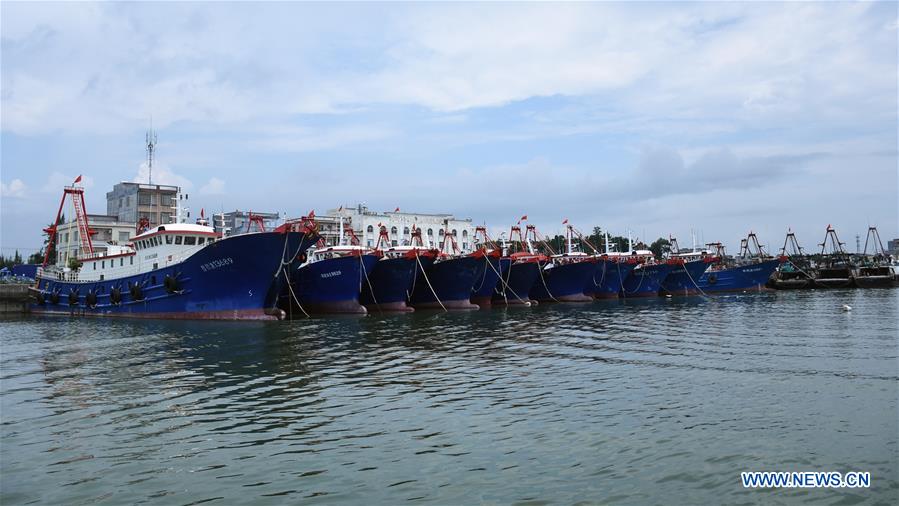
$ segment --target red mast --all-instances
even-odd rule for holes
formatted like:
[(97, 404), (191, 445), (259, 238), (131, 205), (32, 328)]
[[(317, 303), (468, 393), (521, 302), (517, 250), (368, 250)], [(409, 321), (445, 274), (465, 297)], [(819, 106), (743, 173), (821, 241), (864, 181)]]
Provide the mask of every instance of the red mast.
[(86, 209), (83, 198), (84, 188), (75, 184), (82, 182), (82, 177), (80, 174), (74, 181), (72, 185), (65, 187), (54, 224), (44, 230), (49, 236), (49, 241), (42, 265), (43, 268), (48, 264), (50, 251), (56, 243), (57, 230), (62, 214), (62, 209), (65, 203), (67, 195), (71, 195), (75, 214), (76, 223), (78, 228), (81, 250), (87, 254), (93, 254), (92, 240), (89, 237), (95, 233), (89, 227)]

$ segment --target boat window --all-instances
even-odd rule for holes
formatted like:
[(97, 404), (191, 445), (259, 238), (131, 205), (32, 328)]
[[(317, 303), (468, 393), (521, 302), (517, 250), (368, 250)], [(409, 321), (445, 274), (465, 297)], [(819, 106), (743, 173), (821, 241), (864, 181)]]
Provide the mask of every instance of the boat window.
[(200, 245), (204, 244), (205, 242), (205, 237), (198, 237), (197, 240), (197, 244)]
[(160, 241), (159, 237), (153, 237), (153, 245), (156, 246), (160, 245)]
[(123, 260), (125, 259), (121, 258), (120, 259), (120, 266), (123, 266)]
[(130, 257), (130, 265), (134, 265), (133, 264), (134, 257), (132, 257), (134, 256)]
[(101, 269), (105, 269), (105, 261), (104, 259), (101, 263)]
[(175, 239), (174, 243), (177, 245), (181, 245), (182, 243), (182, 236), (176, 236)]
[(96, 264), (96, 262), (92, 262), (93, 266), (93, 270), (96, 270), (97, 269)]
[(195, 245), (196, 243), (196, 237), (194, 236), (185, 236), (184, 239), (184, 244), (187, 245)]
[(165, 243), (168, 244), (172, 244), (172, 236), (170, 235), (166, 235), (165, 238)]

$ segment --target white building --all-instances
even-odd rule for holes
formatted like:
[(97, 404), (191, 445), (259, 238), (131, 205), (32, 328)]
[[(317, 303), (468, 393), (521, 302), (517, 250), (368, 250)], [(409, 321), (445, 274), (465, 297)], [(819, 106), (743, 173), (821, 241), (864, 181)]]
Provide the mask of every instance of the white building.
[(329, 210), (326, 216), (316, 216), (316, 220), (319, 224), (321, 235), (329, 245), (336, 244), (339, 239), (341, 219), (350, 225), (363, 246), (373, 247), (377, 243), (381, 225), (386, 226), (393, 246), (411, 244), (412, 228), (416, 227), (421, 229), (423, 241), (427, 247), (443, 248), (444, 234), (447, 229), (455, 237), (456, 243), (462, 252), (474, 251), (473, 243), (475, 227), (470, 218), (460, 219), (450, 214), (442, 213), (427, 214), (396, 211), (392, 212), (378, 212), (369, 210), (366, 206), (360, 204), (355, 207), (347, 207)]
[[(135, 223), (120, 222), (116, 216), (87, 214), (88, 226), (94, 233), (91, 238), (92, 246), (95, 253), (106, 252), (108, 244), (117, 245), (126, 245), (135, 232)], [(70, 258), (74, 258), (88, 253), (81, 250), (77, 222), (73, 219), (64, 223), (59, 224), (57, 228), (56, 245), (56, 264), (64, 267)]]

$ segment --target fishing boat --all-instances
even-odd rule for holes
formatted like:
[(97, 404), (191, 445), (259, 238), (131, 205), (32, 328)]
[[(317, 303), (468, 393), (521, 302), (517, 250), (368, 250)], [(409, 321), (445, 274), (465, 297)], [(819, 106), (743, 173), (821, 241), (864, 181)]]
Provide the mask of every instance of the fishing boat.
[[(146, 218), (140, 221), (136, 235), (126, 244), (107, 243), (104, 251), (94, 251), (91, 229), (84, 203), (84, 190), (78, 177), (72, 185), (65, 187), (55, 223), (45, 230), (50, 236), (43, 264), (38, 270), (30, 308), (33, 313), (143, 318), (192, 319), (281, 319), (286, 313), (277, 307), (277, 295), (291, 261), (306, 250), (318, 237), (313, 225), (305, 220), (289, 221), (273, 231), (257, 232), (225, 237), (205, 224), (171, 223), (150, 227)], [(67, 196), (72, 198), (81, 254), (67, 266), (49, 265), (49, 254), (57, 241), (57, 231)]]
[(358, 244), (343, 244), (343, 226), (341, 217), (341, 232), (338, 244), (329, 247), (321, 240), (312, 248), (290, 274), (287, 292), (281, 290), (290, 305), (289, 309), (308, 314), (367, 314), (367, 308), (360, 303), (360, 293), (379, 257), (369, 249)]
[(639, 249), (631, 252), (631, 256), (636, 259), (637, 264), (628, 277), (624, 279), (620, 293), (622, 298), (654, 297), (659, 295), (662, 283), (675, 266), (656, 259), (651, 251), (643, 249)]
[(773, 258), (765, 252), (758, 241), (756, 234), (750, 232), (746, 238), (741, 240), (741, 251), (738, 257), (734, 259), (728, 258), (723, 243), (708, 243), (708, 247), (720, 260), (712, 265), (700, 278), (698, 284), (700, 289), (706, 293), (723, 292), (760, 291), (771, 290), (767, 286), (768, 280), (783, 260), (779, 258)]
[(474, 238), (479, 247), (471, 255), (481, 258), (484, 263), (483, 273), (475, 279), (470, 301), (482, 308), (487, 308), (491, 306), (494, 295), (502, 294), (505, 287), (501, 287), (504, 272), (508, 271), (511, 265), (511, 259), (502, 255), (502, 250), (488, 235), (485, 226), (476, 226)]
[[(873, 226), (869, 226), (866, 238), (865, 245), (855, 276), (855, 284), (861, 288), (878, 288), (895, 286), (897, 280), (894, 270), (890, 263), (890, 256), (884, 249), (877, 228)], [(869, 244), (872, 248), (869, 254)]]
[(669, 236), (669, 251), (667, 257), (667, 262), (672, 265), (672, 269), (661, 284), (660, 291), (661, 295), (695, 295), (702, 294), (698, 282), (709, 266), (719, 260), (711, 252), (703, 250), (698, 252), (695, 245), (692, 250), (682, 251), (679, 246), (676, 238)]
[[(437, 251), (424, 248), (420, 246), (404, 245), (392, 246), (386, 226), (381, 225), (379, 236), (374, 252), (379, 258), (372, 269), (367, 282), (362, 284), (361, 302), (370, 311), (376, 310), (382, 312), (411, 312), (415, 310), (407, 304), (415, 280), (416, 272), (419, 264), (430, 265), (437, 255)], [(421, 242), (420, 229), (413, 227), (413, 242), (417, 236), (419, 242)]]
[(479, 306), (470, 302), (472, 288), (476, 279), (482, 276), (486, 267), (483, 259), (475, 255), (463, 254), (459, 249), (455, 238), (446, 225), (445, 234), (437, 256), (430, 265), (419, 265), (410, 299), (410, 305), (417, 309), (471, 310), (479, 309)]
[(623, 287), (623, 282), (640, 263), (629, 255), (618, 255), (616, 251), (612, 251), (609, 236), (606, 232), (604, 253), (599, 256), (596, 269), (592, 277), (588, 281), (585, 293), (592, 296), (596, 299), (618, 299)]
[(854, 267), (850, 257), (843, 248), (845, 243), (840, 242), (835, 230), (829, 223), (827, 227), (824, 241), (820, 244), (821, 251), (817, 266), (814, 284), (816, 288), (851, 288), (856, 286), (855, 282)]
[(520, 304), (529, 305), (534, 304), (538, 302), (529, 298), (530, 292), (540, 274), (540, 269), (547, 259), (544, 255), (535, 252), (523, 238), (520, 223), (511, 227), (508, 244), (505, 248), (506, 255), (500, 259), (501, 263), (508, 262), (508, 268), (501, 271), (502, 277), (497, 287), (498, 292), (493, 295), (493, 304)]
[(780, 253), (782, 261), (769, 282), (769, 286), (779, 290), (807, 289), (814, 287), (814, 270), (792, 230), (788, 229), (783, 246)]
[[(547, 260), (538, 271), (538, 276), (530, 292), (530, 297), (541, 302), (588, 302), (593, 300), (592, 296), (584, 293), (587, 283), (592, 277), (597, 265), (595, 257), (574, 248), (573, 233), (571, 227), (566, 227), (566, 238), (567, 252), (556, 254), (549, 244), (540, 237), (533, 225), (528, 225), (526, 234), (533, 237), (534, 241), (542, 245), (549, 254)], [(563, 224), (567, 223), (566, 219)]]

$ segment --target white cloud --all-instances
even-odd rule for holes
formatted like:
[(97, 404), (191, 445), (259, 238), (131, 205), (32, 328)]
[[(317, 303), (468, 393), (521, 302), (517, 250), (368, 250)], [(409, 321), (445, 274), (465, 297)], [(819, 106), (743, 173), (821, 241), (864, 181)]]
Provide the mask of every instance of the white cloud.
[[(42, 188), (41, 191), (47, 193), (56, 193), (61, 194), (64, 187), (73, 185), (74, 181), (79, 175), (65, 174), (54, 170), (48, 177), (47, 181)], [(91, 176), (83, 175), (82, 173), (79, 185), (87, 189), (94, 188), (94, 180)]]
[[(777, 117), (835, 115), (847, 120), (865, 116), (858, 109), (881, 116), (895, 110), (895, 27), (882, 19), (889, 6), (865, 4), (696, 4), (648, 7), (602, 4), (397, 5), (385, 10), (358, 6), (360, 22), (347, 22), (344, 8), (304, 4), (279, 4), (260, 12), (235, 3), (212, 8), (207, 4), (96, 5), (53, 8), (30, 4), (6, 6), (4, 11), (3, 130), (29, 135), (57, 130), (107, 132), (141, 123), (152, 114), (160, 129), (177, 122), (238, 126), (250, 121), (281, 122), (295, 114), (334, 113), (372, 104), (408, 104), (443, 112), (497, 106), (534, 97), (616, 94), (609, 99), (633, 115), (650, 113), (658, 117), (697, 117), (716, 111), (735, 120), (755, 121)], [(297, 150), (307, 150), (305, 142), (298, 142)]]
[(220, 195), (225, 193), (225, 181), (219, 178), (215, 177), (211, 177), (206, 184), (199, 189), (199, 193), (202, 195)]
[(151, 181), (153, 184), (172, 185), (181, 187), (184, 190), (189, 190), (194, 186), (189, 179), (177, 174), (164, 164), (155, 164), (152, 169), (151, 173), (148, 163), (144, 162), (140, 164), (138, 172), (132, 181), (139, 183), (147, 183)]
[(11, 198), (21, 198), (25, 197), (27, 187), (21, 179), (13, 179), (9, 184), (0, 182), (0, 196)]

